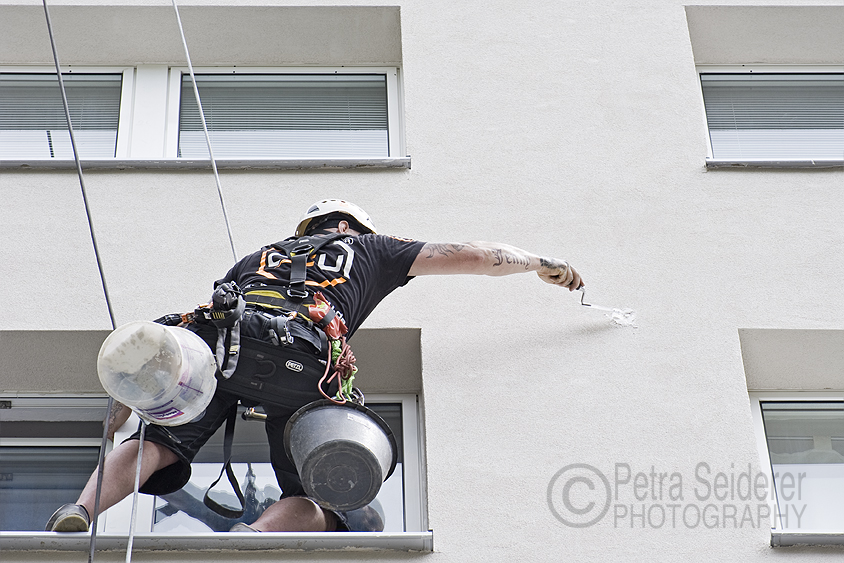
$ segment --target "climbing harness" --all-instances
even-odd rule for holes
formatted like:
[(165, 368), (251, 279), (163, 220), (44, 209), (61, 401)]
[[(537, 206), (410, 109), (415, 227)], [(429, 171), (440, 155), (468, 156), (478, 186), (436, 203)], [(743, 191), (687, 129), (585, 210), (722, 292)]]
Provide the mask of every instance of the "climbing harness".
[[(350, 401), (363, 404), (363, 394), (353, 386), (356, 371), (354, 355), (345, 339), (346, 327), (341, 317), (324, 296), (307, 285), (307, 266), (313, 265), (316, 254), (322, 247), (344, 236), (337, 233), (326, 236), (295, 237), (270, 245), (290, 263), (289, 279), (282, 285), (256, 284), (242, 289), (233, 282), (222, 283), (216, 287), (209, 305), (198, 308), (190, 315), (168, 315), (171, 322), (192, 321), (188, 326), (218, 352), (218, 390), (235, 394), (245, 404), (261, 404), (296, 409), (323, 397), (339, 405)], [(237, 409), (235, 404), (227, 417), (223, 445), (225, 461), (218, 477), (206, 490), (203, 501), (208, 508), (227, 518), (239, 518), (245, 509), (242, 493), (231, 466), (232, 448)], [(210, 498), (210, 492), (225, 475), (238, 500), (240, 508), (225, 507)], [(258, 418), (253, 406), (245, 418)], [(325, 390), (335, 388), (336, 392), (333, 397)]]
[[(253, 284), (241, 290), (234, 282), (221, 283), (216, 287), (210, 304), (196, 309), (191, 315), (169, 315), (172, 321), (193, 321), (192, 326), (216, 352), (218, 367), (218, 388), (258, 402), (292, 406), (308, 398), (311, 389), (303, 387), (304, 376), (321, 376), (317, 385), (321, 395), (339, 404), (351, 399), (352, 384), (356, 370), (355, 357), (345, 339), (346, 327), (342, 319), (321, 292), (312, 290), (307, 284), (307, 267), (313, 264), (317, 252), (326, 245), (346, 236), (339, 232), (324, 236), (291, 237), (271, 245), (291, 265), (288, 280), (282, 285)], [(309, 353), (301, 347), (290, 347), (297, 339), (309, 344), (315, 354)], [(325, 386), (337, 384), (337, 394), (334, 399), (325, 392)], [(216, 328), (216, 335), (210, 334), (210, 325)], [(241, 362), (246, 362), (247, 366), (238, 371)]]
[[(184, 324), (203, 338), (212, 349), (216, 350), (218, 390), (235, 394), (246, 405), (272, 405), (294, 410), (323, 397), (339, 405), (351, 401), (362, 405), (366, 398), (353, 385), (356, 368), (354, 355), (345, 339), (346, 327), (341, 317), (320, 291), (313, 290), (307, 283), (307, 269), (320, 249), (346, 235), (335, 233), (325, 236), (293, 237), (270, 245), (291, 265), (288, 280), (280, 285), (254, 284), (242, 289), (234, 282), (224, 282), (216, 286), (210, 302), (197, 308), (191, 313), (166, 315), (155, 322), (169, 325)], [(232, 448), (237, 409), (235, 404), (227, 417), (224, 438), (224, 462), (219, 475), (206, 491), (203, 501), (208, 508), (225, 517), (238, 519), (244, 512), (243, 496), (231, 466)], [(210, 498), (210, 492), (222, 478), (225, 474), (240, 504), (240, 508), (225, 507)], [(253, 407), (246, 418), (258, 418)], [(333, 397), (325, 390), (337, 388)]]

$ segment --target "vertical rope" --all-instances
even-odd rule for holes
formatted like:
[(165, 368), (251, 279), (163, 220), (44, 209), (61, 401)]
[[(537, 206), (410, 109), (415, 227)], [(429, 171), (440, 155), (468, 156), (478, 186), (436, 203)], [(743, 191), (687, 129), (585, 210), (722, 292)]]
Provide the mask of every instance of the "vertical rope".
[[(46, 0), (42, 0), (59, 86), (75, 163), (93, 247), (112, 329), (116, 328), (115, 317), (101, 260), (80, 159), (72, 123), (66, 92), (55, 42), (52, 24)], [(224, 219), (234, 260), (237, 261), (238, 256), (236, 251), (221, 184), (204, 113), (177, 4), (172, 0), (186, 56), (195, 96), (204, 133)], [(105, 452), (110, 423), (110, 415), (114, 402), (113, 398), (109, 396), (102, 440), (99, 455), (97, 484), (94, 513), (92, 518), (88, 562), (93, 563), (96, 546), (96, 536), (103, 480)], [(126, 562), (130, 563), (136, 524), (137, 505), (144, 438), (146, 423), (142, 423), (136, 472), (130, 533), (127, 549)]]
[(111, 304), (107, 285), (100, 256), (88, 200), (87, 193), (70, 114), (65, 87), (62, 75), (53, 33), (52, 25), (46, 0), (43, 0), (45, 14), (60, 90), (72, 148), (85, 209), (95, 255), (107, 306), (109, 316), (113, 330), (116, 326), (113, 311)]
[(147, 422), (142, 419), (139, 438), (139, 445), (134, 486), (131, 520), (130, 523), (130, 534), (128, 540), (126, 558), (126, 563), (131, 563), (132, 551), (136, 526), (138, 503), (140, 480), (144, 443), (145, 433), (147, 426)]
[[(55, 43), (52, 24), (46, 0), (43, 0), (44, 11), (64, 110), (79, 182), (93, 247), (112, 329), (116, 327), (114, 314), (105, 277), (87, 195), (86, 187), (72, 123), (67, 96)], [(98, 471), (94, 513), (91, 524), (91, 537), (89, 547), (88, 563), (93, 563), (96, 546), (96, 536), (104, 468), (104, 457), (109, 429), (109, 416), (113, 406), (113, 398), (109, 397), (102, 440), (98, 460)]]
[(93, 563), (96, 546), (96, 537), (99, 514), (99, 510), (103, 481), (105, 452), (107, 445), (108, 436), (110, 427), (111, 414), (114, 403), (113, 397), (109, 396), (106, 412), (103, 434), (98, 459), (98, 465), (97, 486), (96, 490), (94, 512), (91, 523), (91, 536), (89, 544), (89, 550), (88, 563)]
[(214, 156), (205, 116), (201, 102), (194, 72), (176, 0), (172, 0), (172, 4), (174, 8), (177, 20), (185, 53), (190, 76), (203, 130), (205, 137), (219, 198), (233, 256), (235, 262), (239, 259), (236, 252), (220, 179), (217, 167), (216, 160)]

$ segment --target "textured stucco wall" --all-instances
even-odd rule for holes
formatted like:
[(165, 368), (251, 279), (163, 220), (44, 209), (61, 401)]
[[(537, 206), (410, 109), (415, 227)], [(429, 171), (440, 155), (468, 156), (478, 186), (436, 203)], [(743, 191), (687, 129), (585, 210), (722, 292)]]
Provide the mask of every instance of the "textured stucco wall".
[[(795, 561), (838, 560), (841, 551), (806, 549), (771, 551), (766, 526), (653, 526), (607, 517), (587, 529), (565, 527), (549, 510), (546, 490), (555, 472), (572, 463), (590, 464), (611, 477), (617, 463), (626, 463), (636, 472), (681, 472), (687, 481), (686, 504), (695, 502), (691, 490), (698, 462), (706, 462), (716, 471), (758, 464), (738, 332), (739, 328), (841, 329), (840, 286), (844, 174), (839, 171), (707, 171), (703, 109), (685, 8), (680, 2), (428, 1), (400, 5), (406, 137), (412, 170), (333, 172), (226, 172), (221, 176), (239, 252), (285, 237), (304, 207), (322, 197), (344, 197), (366, 208), (382, 232), (434, 241), (500, 240), (546, 255), (569, 259), (583, 274), (591, 303), (638, 310), (638, 329), (614, 327), (602, 313), (579, 306), (579, 296), (544, 285), (532, 275), (498, 278), (419, 278), (388, 298), (365, 325), (421, 327), (429, 524), (434, 531), (435, 561), (757, 561), (786, 556)], [(118, 323), (196, 304), (231, 262), (211, 173), (115, 172), (88, 173), (94, 215)], [(0, 176), (0, 264), (8, 281), (3, 329), (105, 329), (108, 323), (74, 174), (1, 171)], [(156, 554), (139, 558), (158, 561), (191, 561), (193, 555)], [(35, 319), (45, 303), (64, 314)], [(623, 488), (618, 504), (643, 504)], [(308, 554), (307, 559), (340, 560), (346, 555)], [(380, 554), (378, 560), (405, 560), (407, 555)], [(50, 556), (15, 555), (22, 561), (44, 560)]]

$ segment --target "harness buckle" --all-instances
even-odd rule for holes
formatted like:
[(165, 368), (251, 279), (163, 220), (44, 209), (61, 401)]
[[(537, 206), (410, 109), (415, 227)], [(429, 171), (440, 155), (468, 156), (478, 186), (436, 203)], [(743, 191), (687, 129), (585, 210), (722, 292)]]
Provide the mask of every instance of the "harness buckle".
[(286, 290), (287, 296), (293, 299), (301, 300), (307, 298), (310, 294), (305, 290), (290, 287)]
[(289, 251), (289, 256), (291, 257), (304, 254), (309, 254), (315, 250), (314, 245), (307, 243), (298, 246)]
[(279, 315), (272, 318), (270, 322), (270, 327), (269, 331), (271, 339), (274, 345), (285, 346), (294, 343), (294, 338), (290, 332), (288, 324), (291, 319), (292, 318), (285, 315)]

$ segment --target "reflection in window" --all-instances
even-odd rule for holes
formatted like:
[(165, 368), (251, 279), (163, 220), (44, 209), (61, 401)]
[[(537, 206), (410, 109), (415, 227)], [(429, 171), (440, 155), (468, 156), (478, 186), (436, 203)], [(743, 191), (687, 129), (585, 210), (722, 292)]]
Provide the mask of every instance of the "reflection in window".
[(844, 512), (841, 508), (844, 504), (844, 402), (763, 402), (761, 406), (765, 430), (776, 490), (779, 528), (791, 531), (843, 530), (844, 526)]
[[(153, 531), (181, 533), (194, 532), (227, 531), (237, 522), (253, 523), (267, 507), (280, 498), (281, 493), (269, 460), (269, 450), (262, 422), (237, 420), (232, 453), (232, 465), (245, 500), (243, 518), (229, 519), (215, 513), (203, 504), (205, 489), (218, 478), (223, 460), (223, 426), (200, 451), (192, 464), (192, 474), (189, 483), (179, 491), (156, 498)], [(395, 471), (383, 485), (378, 495), (371, 505), (381, 516), (387, 532), (405, 532), (403, 471), (402, 404), (366, 402), (368, 407), (383, 418), (393, 431), (397, 441), (398, 459)], [(211, 492), (210, 497), (223, 506), (238, 508), (240, 503), (224, 477)]]

